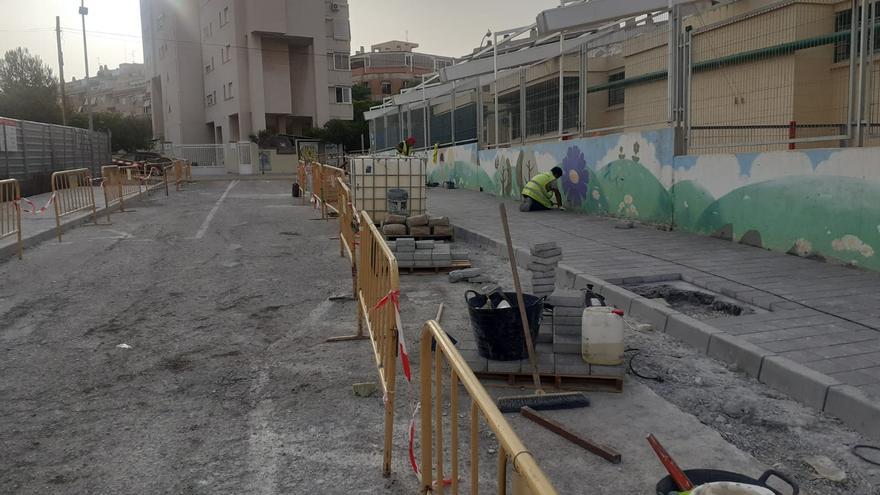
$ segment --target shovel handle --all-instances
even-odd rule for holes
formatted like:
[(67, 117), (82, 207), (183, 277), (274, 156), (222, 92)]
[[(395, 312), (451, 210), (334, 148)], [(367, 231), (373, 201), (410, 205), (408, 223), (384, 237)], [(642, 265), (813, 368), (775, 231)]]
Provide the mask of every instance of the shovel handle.
[(660, 461), (666, 469), (672, 479), (680, 491), (690, 491), (694, 489), (694, 485), (683, 471), (679, 467), (673, 459), (659, 442), (653, 434), (648, 434), (647, 440), (655, 452)]

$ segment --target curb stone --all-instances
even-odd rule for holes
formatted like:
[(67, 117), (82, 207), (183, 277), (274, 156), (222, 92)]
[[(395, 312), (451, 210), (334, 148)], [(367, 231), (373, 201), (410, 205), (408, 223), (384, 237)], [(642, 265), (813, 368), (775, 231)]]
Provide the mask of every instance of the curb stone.
[(775, 354), (760, 348), (741, 339), (735, 336), (720, 332), (711, 336), (709, 342), (707, 355), (733, 365), (738, 369), (750, 376), (757, 379), (760, 375), (763, 361), (765, 357), (774, 356)]
[(642, 297), (638, 297), (632, 300), (629, 314), (632, 318), (649, 323), (658, 331), (664, 332), (666, 328), (669, 316), (680, 314), (658, 301)]
[(828, 393), (830, 387), (841, 384), (838, 380), (808, 368), (789, 359), (781, 356), (767, 356), (761, 367), (759, 381), (777, 389), (805, 404), (817, 410), (824, 410)]
[(704, 354), (708, 354), (710, 341), (713, 335), (722, 333), (722, 331), (688, 316), (684, 314), (670, 314), (666, 323), (665, 333), (699, 350)]
[(861, 432), (876, 439), (880, 439), (880, 406), (865, 395), (861, 390), (849, 385), (831, 385), (828, 390), (824, 411), (841, 419), (846, 423)]

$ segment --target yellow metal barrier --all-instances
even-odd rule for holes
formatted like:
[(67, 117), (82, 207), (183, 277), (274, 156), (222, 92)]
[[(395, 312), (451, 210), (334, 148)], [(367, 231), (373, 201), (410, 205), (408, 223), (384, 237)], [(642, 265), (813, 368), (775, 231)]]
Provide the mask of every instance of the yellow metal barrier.
[(345, 181), (345, 174), (342, 169), (328, 165), (320, 164), (321, 172), (321, 182), (320, 189), (321, 207), (322, 219), (329, 219), (328, 212), (331, 210), (338, 215), (340, 214), (339, 206), (338, 179), (342, 179), (343, 184)]
[(101, 186), (103, 191), (109, 222), (110, 207), (118, 203), (120, 207), (120, 211), (124, 211), (124, 197), (122, 185), (122, 176), (117, 166), (113, 165), (101, 166), (102, 180)]
[(357, 298), (357, 272), (356, 249), (356, 235), (355, 224), (357, 217), (351, 199), (351, 191), (341, 178), (337, 177), (338, 204), (340, 215), (340, 256), (345, 257), (347, 253), (351, 265), (353, 296)]
[(364, 212), (360, 213), (360, 223), (362, 227), (360, 252), (358, 267), (358, 335), (362, 335), (364, 324), (368, 330), (385, 399), (383, 475), (387, 477), (391, 471), (391, 463), (396, 383), (396, 362), (399, 330), (397, 322), (396, 301), (399, 291), (399, 277), (396, 259), (370, 217)]
[(61, 217), (83, 211), (91, 209), (93, 222), (97, 223), (97, 213), (94, 192), (91, 182), (90, 172), (87, 168), (54, 172), (51, 177), (52, 187), (56, 217), (56, 229), (59, 242), (61, 242), (62, 231), (61, 226)]
[[(450, 393), (450, 407), (448, 415), (450, 426), (450, 489), (453, 494), (459, 493), (459, 385), (463, 385), (470, 398), (470, 493), (477, 494), (479, 487), (479, 420), (483, 417), (499, 441), (497, 472), (497, 494), (507, 494), (508, 462), (513, 466), (511, 481), (513, 494), (553, 495), (557, 493), (535, 461), (532, 455), (525, 447), (463, 358), (436, 321), (428, 321), (421, 332), (420, 349), (421, 456), (420, 467), (422, 482), (421, 493), (445, 493), (444, 479), (443, 386), (443, 362), (448, 365)], [(431, 342), (436, 341), (436, 350), (432, 355)]]
[(182, 164), (183, 172), (183, 178), (185, 182), (189, 183), (193, 182), (192, 177), (192, 166), (189, 160), (181, 160)]
[(18, 202), (20, 199), (20, 187), (17, 179), (0, 180), (0, 239), (13, 235), (17, 235), (17, 248), (18, 258), (22, 260), (21, 214), (21, 209)]
[(123, 195), (125, 197), (140, 195), (142, 191), (140, 178), (140, 168), (136, 165), (127, 165), (125, 166), (119, 166), (120, 181), (122, 185)]
[(320, 200), (320, 192), (322, 180), (321, 175), (321, 165), (316, 162), (310, 162), (311, 182), (310, 186), (311, 200), (314, 202), (316, 209)]
[(308, 178), (308, 167), (307, 163), (303, 160), (299, 160), (298, 165), (298, 182), (300, 189), (300, 193), (302, 200), (303, 205), (307, 204), (308, 199), (307, 190), (309, 189)]

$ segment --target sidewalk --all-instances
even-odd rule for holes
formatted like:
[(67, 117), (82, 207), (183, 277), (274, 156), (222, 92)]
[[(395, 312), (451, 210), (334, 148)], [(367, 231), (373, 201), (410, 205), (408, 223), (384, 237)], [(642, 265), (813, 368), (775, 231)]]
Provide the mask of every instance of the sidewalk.
[[(572, 213), (548, 212), (520, 213), (516, 203), (507, 203), (510, 225), (520, 264), (526, 259), (529, 243), (555, 241), (564, 249), (562, 265), (571, 284), (594, 283), (609, 301), (632, 315), (720, 360), (736, 365), (748, 374), (814, 408), (832, 414), (863, 433), (880, 439), (880, 330), (880, 274), (851, 269), (711, 238), (678, 232), (664, 232), (644, 225), (631, 229), (616, 229), (617, 220)], [(699, 321), (622, 288), (618, 285), (664, 281), (681, 280), (768, 310), (764, 313)], [(488, 194), (459, 190), (430, 189), (428, 200), (430, 212), (451, 217), (458, 238), (500, 249), (499, 254), (506, 255), (496, 199)]]

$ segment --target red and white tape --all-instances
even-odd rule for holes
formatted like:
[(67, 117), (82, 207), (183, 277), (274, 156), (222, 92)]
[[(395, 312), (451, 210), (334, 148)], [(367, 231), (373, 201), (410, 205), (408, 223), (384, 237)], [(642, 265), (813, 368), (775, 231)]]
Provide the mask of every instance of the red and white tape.
[(53, 192), (46, 204), (42, 208), (37, 208), (35, 204), (28, 199), (24, 197), (20, 198), (20, 202), (22, 202), (29, 206), (29, 208), (21, 207), (17, 201), (16, 203), (17, 207), (19, 207), (20, 211), (24, 213), (28, 213), (36, 215), (41, 214), (48, 210), (49, 206), (52, 205), (56, 197), (56, 193)]
[[(406, 344), (405, 335), (400, 315), (400, 289), (391, 290), (390, 292), (376, 303), (372, 310), (383, 308), (389, 301), (393, 303), (398, 334), (398, 348), (402, 366), (407, 385), (407, 396), (412, 412), (408, 428), (408, 456), (411, 467), (416, 476), (422, 478), (415, 453), (416, 419), (421, 406), (420, 401), (416, 401), (413, 396), (411, 363)], [(445, 479), (441, 481), (445, 487), (452, 484), (452, 479)], [(387, 403), (387, 395), (383, 397), (383, 401)], [(443, 418), (437, 418), (439, 422)]]

